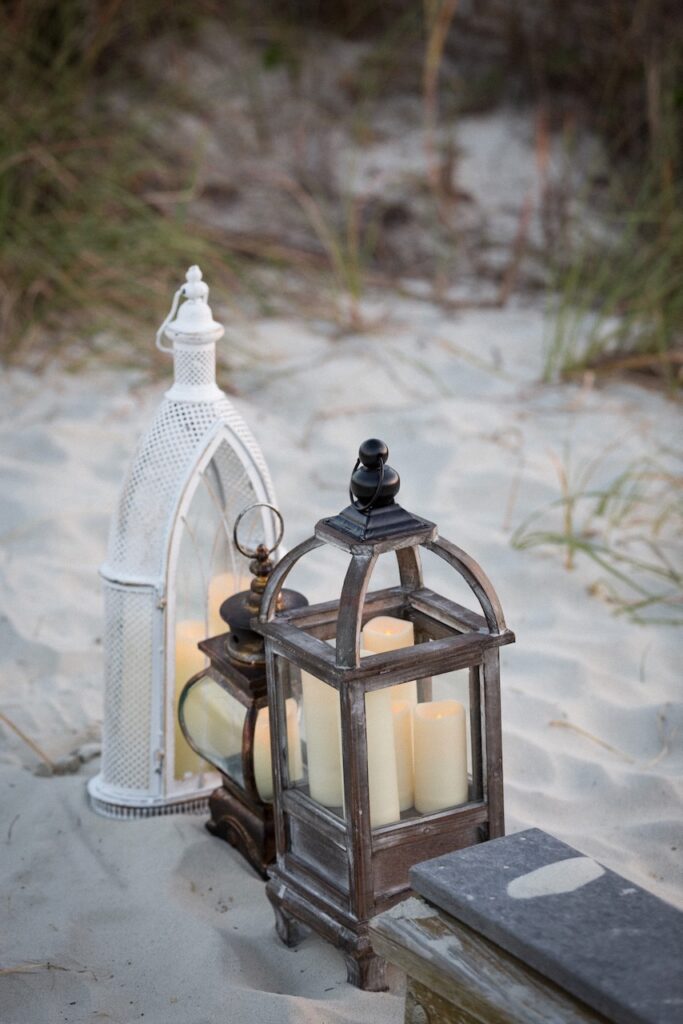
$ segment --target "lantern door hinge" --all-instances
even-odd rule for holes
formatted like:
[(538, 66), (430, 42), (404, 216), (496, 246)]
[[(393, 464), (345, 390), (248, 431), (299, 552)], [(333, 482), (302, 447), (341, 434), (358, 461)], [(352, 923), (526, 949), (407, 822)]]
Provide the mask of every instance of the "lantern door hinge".
[(154, 770), (156, 774), (162, 774), (165, 757), (165, 752), (161, 749), (156, 749), (153, 754)]

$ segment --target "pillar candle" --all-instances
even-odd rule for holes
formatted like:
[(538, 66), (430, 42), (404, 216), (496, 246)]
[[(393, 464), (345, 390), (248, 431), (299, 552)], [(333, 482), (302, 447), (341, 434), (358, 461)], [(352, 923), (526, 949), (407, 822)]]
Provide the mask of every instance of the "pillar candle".
[(188, 679), (206, 665), (206, 657), (197, 647), (198, 642), (206, 637), (206, 628), (203, 622), (191, 620), (182, 620), (176, 623), (175, 638), (175, 683), (174, 728), (175, 739), (174, 752), (174, 774), (176, 779), (182, 779), (188, 774), (195, 774), (205, 769), (205, 762), (192, 749), (183, 736), (177, 716), (178, 701), (182, 690)]
[[(254, 771), (257, 790), (262, 801), (268, 802), (273, 800), (273, 782), (269, 708), (265, 707), (258, 712), (254, 735)], [(286, 703), (287, 742), (288, 764), (290, 782), (299, 781), (303, 775), (302, 755), (298, 719), (298, 708), (294, 698), (287, 698)]]
[(341, 750), (341, 727), (339, 692), (305, 671), (302, 671), (303, 706), (307, 752), (308, 780), (311, 798), (328, 807), (342, 807), (344, 802)]
[(415, 808), (421, 813), (431, 813), (466, 802), (468, 798), (467, 753), (465, 709), (460, 702), (452, 699), (417, 704), (413, 712)]
[(207, 599), (208, 617), (208, 636), (215, 636), (226, 632), (229, 628), (220, 616), (220, 606), (225, 600), (236, 592), (240, 584), (239, 579), (231, 572), (223, 572), (213, 577), (209, 583)]
[(386, 689), (367, 692), (365, 696), (368, 770), (368, 783), (371, 827), (375, 828), (400, 820), (399, 790), (391, 688)]
[[(414, 627), (411, 621), (389, 616), (377, 616), (367, 622), (362, 631), (362, 645), (367, 653), (382, 653), (414, 645)], [(417, 704), (417, 681), (410, 681), (405, 683), (396, 685), (391, 688), (394, 700), (408, 700), (412, 707)]]
[(244, 706), (221, 687), (210, 676), (205, 676), (201, 681), (195, 684), (189, 692), (184, 704), (183, 711), (186, 727), (194, 742), (210, 760), (219, 762), (220, 770), (226, 770), (228, 758), (241, 753), (243, 727), (246, 710)]
[(412, 707), (408, 700), (392, 700), (393, 726), (396, 754), (397, 777), (400, 811), (406, 811), (414, 806), (413, 746)]

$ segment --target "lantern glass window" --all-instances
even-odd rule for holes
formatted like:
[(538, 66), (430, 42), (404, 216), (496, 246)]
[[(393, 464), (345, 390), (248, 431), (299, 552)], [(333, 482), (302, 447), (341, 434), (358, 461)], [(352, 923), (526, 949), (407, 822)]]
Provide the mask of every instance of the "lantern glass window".
[(194, 682), (183, 694), (180, 711), (187, 732), (192, 738), (195, 747), (207, 761), (233, 780), (240, 787), (244, 787), (244, 776), (242, 762), (242, 738), (247, 708), (208, 673)]
[(372, 690), (365, 693), (368, 784), (371, 827), (375, 829), (461, 807), (480, 799), (482, 790), (481, 737), (478, 671), (474, 668), (409, 681)]
[[(196, 645), (208, 636), (223, 632), (225, 628), (218, 611), (225, 597), (244, 588), (248, 579), (248, 563), (231, 542), (232, 525), (243, 496), (233, 488), (226, 487), (236, 456), (223, 441), (203, 470), (198, 473), (197, 486), (182, 521), (177, 563), (174, 649), (175, 659), (175, 707), (187, 679), (206, 666), (206, 658)], [(183, 779), (203, 770), (205, 766), (188, 744), (179, 728), (177, 715), (174, 713), (174, 774), (176, 779)], [(252, 531), (259, 525), (253, 520), (245, 525)]]
[(286, 721), (286, 755), (287, 777), (283, 781), (284, 788), (297, 790), (339, 818), (343, 818), (343, 783), (341, 761), (340, 703), (338, 691), (311, 674), (298, 668), (282, 657), (276, 655), (275, 664)]

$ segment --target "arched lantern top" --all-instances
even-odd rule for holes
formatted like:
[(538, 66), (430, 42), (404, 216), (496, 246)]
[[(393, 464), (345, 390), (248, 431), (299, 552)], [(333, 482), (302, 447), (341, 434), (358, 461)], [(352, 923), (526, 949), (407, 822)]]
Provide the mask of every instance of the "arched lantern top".
[[(157, 334), (157, 347), (174, 355), (174, 381), (163, 400), (147, 433), (142, 437), (125, 479), (111, 526), (106, 560), (100, 571), (105, 578), (116, 583), (150, 585), (163, 589), (174, 528), (195, 488), (198, 475), (209, 467), (219, 505), (230, 491), (236, 510), (256, 501), (275, 502), (274, 491), (265, 460), (245, 421), (215, 382), (215, 343), (223, 335), (223, 327), (214, 320), (208, 301), (208, 288), (198, 267), (189, 268), (184, 285), (176, 292), (170, 312)], [(161, 339), (165, 336), (172, 343), (166, 346)], [(264, 520), (267, 533), (272, 525)]]
[[(360, 641), (367, 590), (378, 556), (394, 550), (398, 561), (402, 592), (407, 602), (417, 609), (421, 603), (429, 604), (429, 613), (460, 631), (509, 643), (514, 638), (506, 626), (501, 604), (490, 580), (475, 560), (455, 544), (439, 536), (436, 525), (403, 509), (395, 500), (400, 486), (399, 474), (387, 464), (388, 448), (382, 441), (371, 439), (361, 445), (351, 479), (349, 505), (337, 515), (317, 522), (314, 534), (287, 554), (272, 573), (265, 591), (259, 620), (266, 636), (276, 628), (281, 640), (290, 627), (295, 628), (296, 612), (287, 623), (287, 616), (279, 616), (274, 624), (278, 596), (288, 575), (300, 559), (322, 544), (330, 544), (347, 552), (351, 558), (338, 602), (335, 651), (314, 636), (310, 637), (310, 652), (328, 664), (333, 659), (337, 670), (360, 669)], [(424, 588), (420, 555), (420, 548), (431, 551), (443, 560), (463, 578), (478, 601), (482, 614), (474, 613)]]

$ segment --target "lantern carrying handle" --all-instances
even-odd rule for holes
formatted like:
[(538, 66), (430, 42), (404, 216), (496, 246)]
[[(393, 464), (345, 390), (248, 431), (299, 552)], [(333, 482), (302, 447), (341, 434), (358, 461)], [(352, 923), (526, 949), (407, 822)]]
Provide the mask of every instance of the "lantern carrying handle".
[[(365, 512), (370, 510), (373, 506), (379, 495), (383, 485), (385, 468), (385, 464), (384, 460), (379, 460), (379, 479), (374, 493), (370, 499), (363, 504), (358, 502), (350, 485), (349, 490), (349, 495), (351, 503), (359, 512)], [(361, 459), (357, 458), (352, 473), (352, 477), (361, 464)]]
[(279, 527), (276, 540), (272, 546), (266, 549), (266, 554), (270, 554), (278, 548), (283, 538), (284, 532), (284, 521), (282, 515), (278, 509), (271, 504), (264, 502), (256, 502), (246, 507), (240, 512), (235, 521), (233, 531), (233, 540), (236, 547), (241, 554), (248, 558), (254, 558), (263, 553), (264, 545), (259, 545), (259, 550), (253, 550), (245, 549), (240, 543), (238, 537), (238, 529), (242, 520), (247, 513), (258, 508), (265, 508), (270, 510), (279, 522)]
[(174, 294), (170, 310), (168, 314), (156, 333), (156, 346), (160, 351), (168, 353), (173, 353), (173, 346), (165, 345), (162, 340), (165, 330), (168, 325), (176, 315), (180, 299), (185, 292), (186, 285), (184, 283)]

